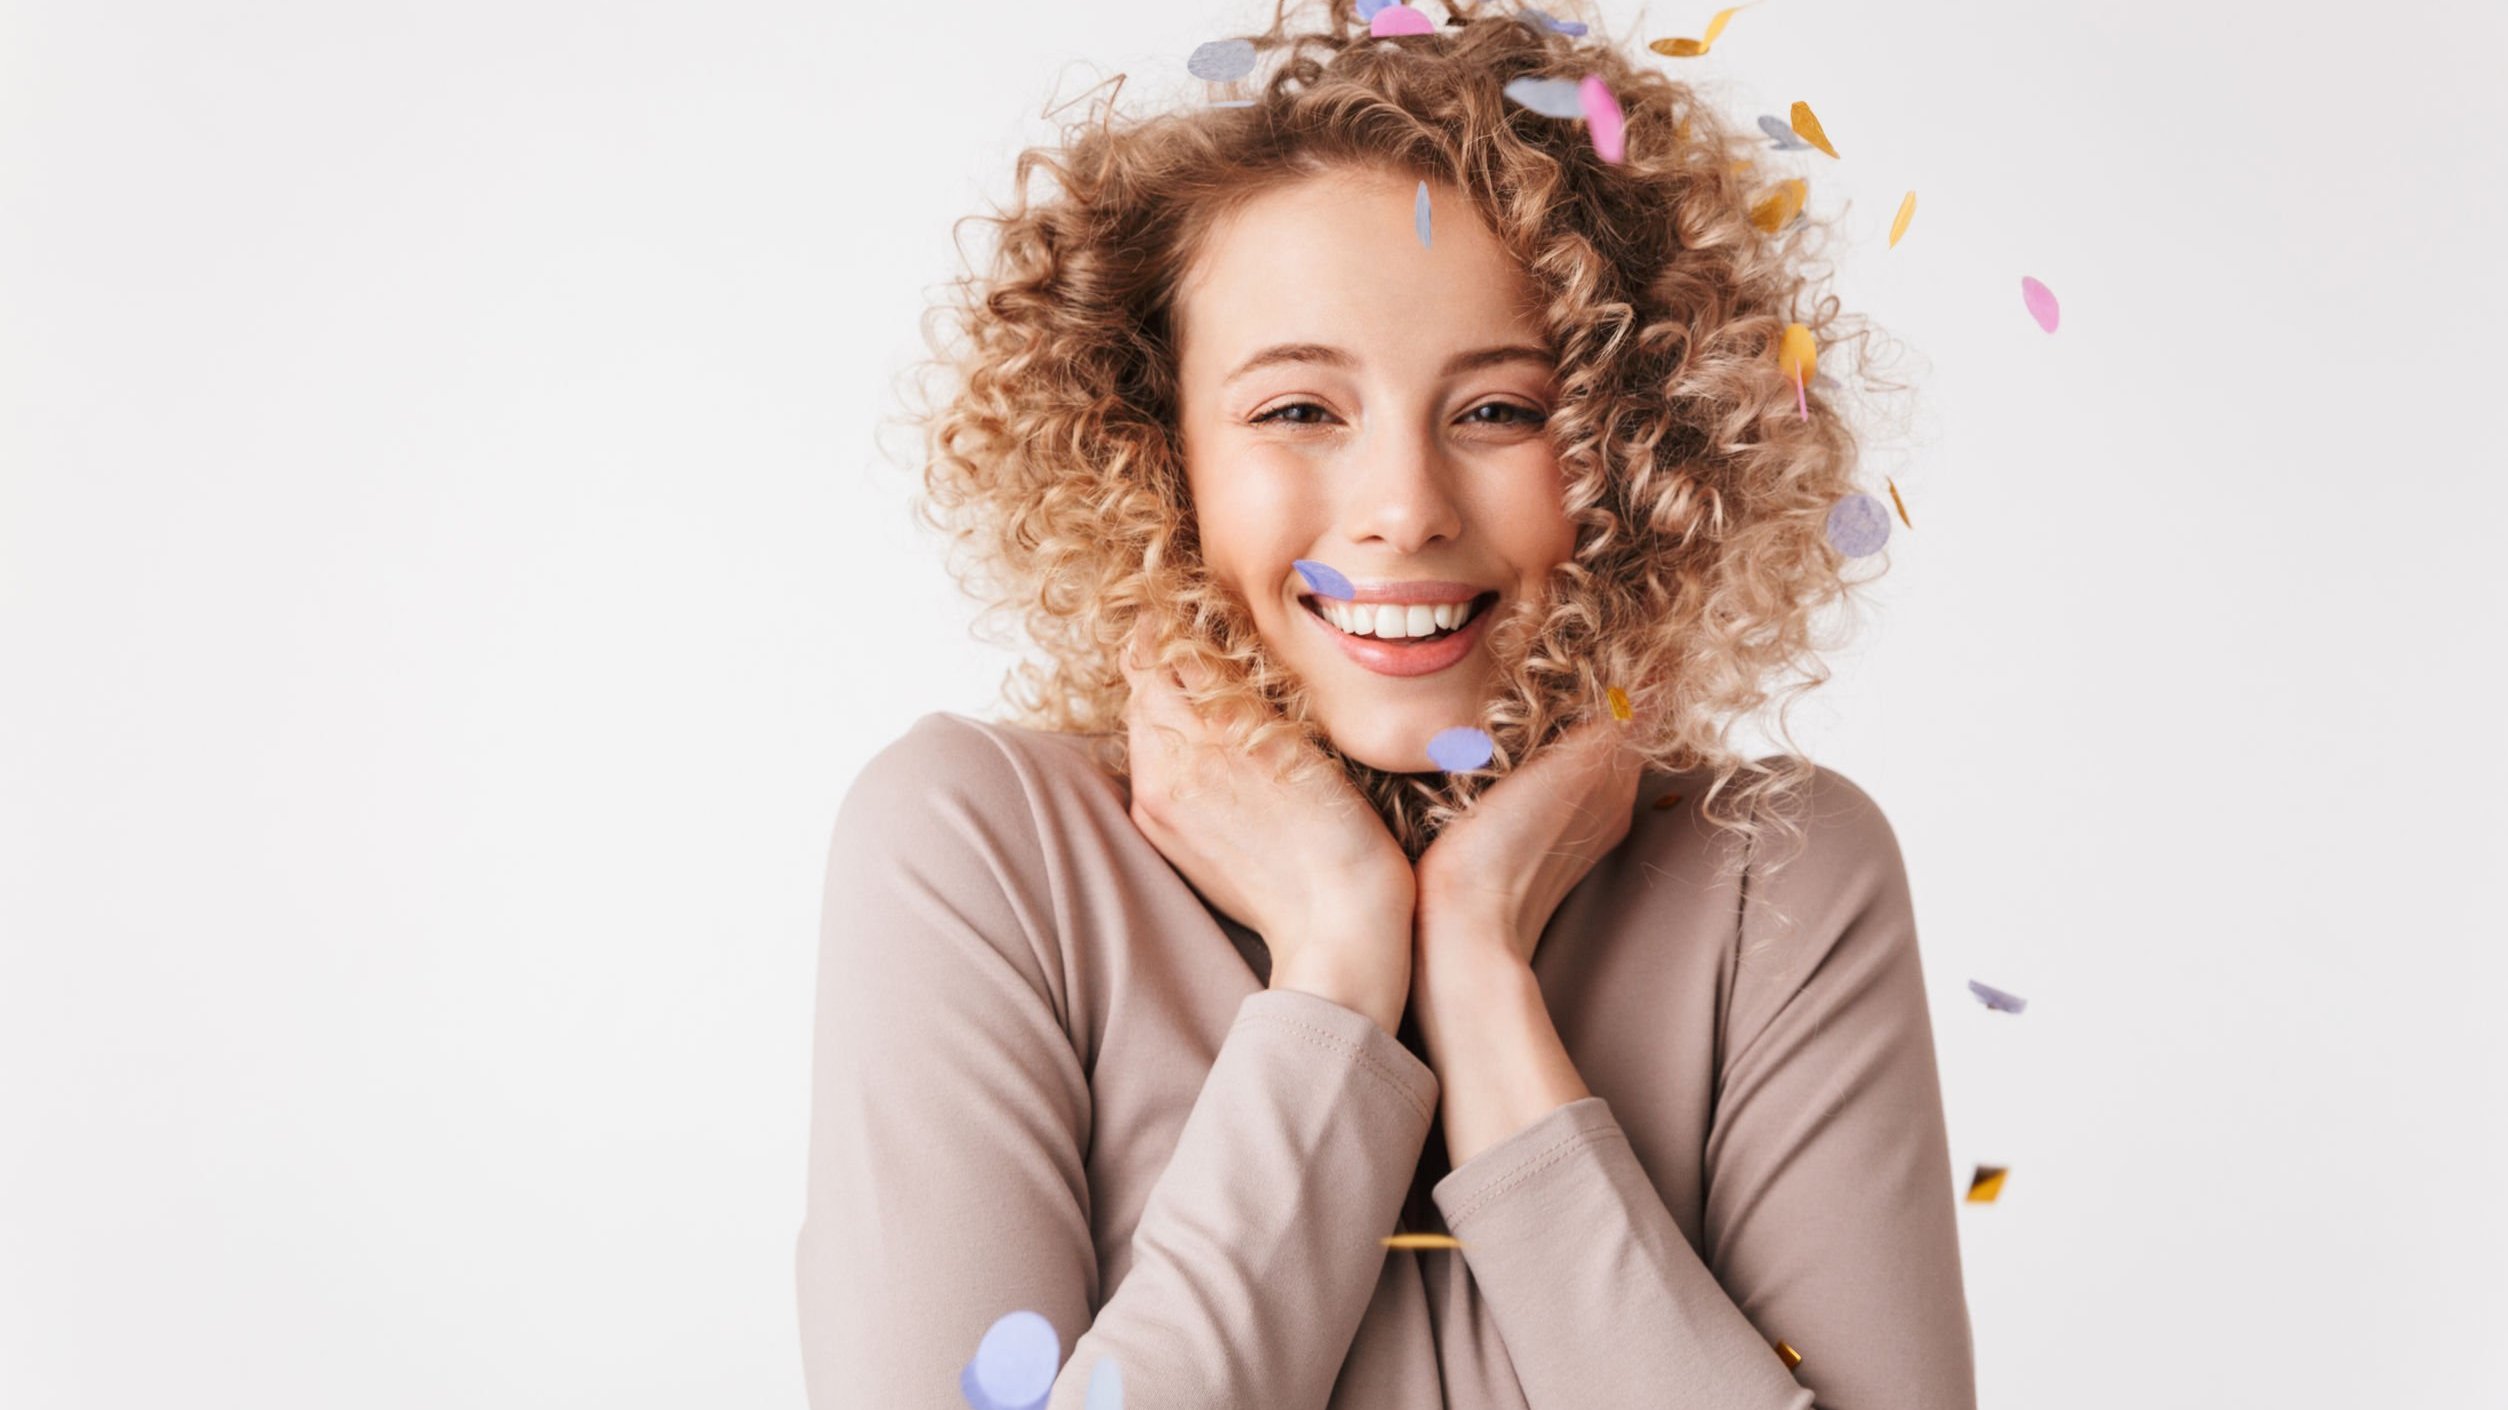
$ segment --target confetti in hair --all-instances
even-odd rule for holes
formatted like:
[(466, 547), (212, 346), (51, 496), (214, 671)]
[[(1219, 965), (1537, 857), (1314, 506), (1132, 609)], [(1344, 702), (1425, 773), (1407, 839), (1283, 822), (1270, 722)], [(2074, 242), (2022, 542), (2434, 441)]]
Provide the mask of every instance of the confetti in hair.
[(1501, 91), (1508, 99), (1543, 116), (1565, 120), (1582, 119), (1585, 110), (1580, 84), (1572, 79), (1519, 77), (1508, 82)]
[(1833, 505), (1826, 519), (1826, 534), (1829, 541), (1841, 554), (1851, 558), (1859, 558), (1878, 552), (1886, 543), (1889, 533), (1890, 512), (1875, 498), (1863, 492), (1845, 496)]
[(1249, 39), (1233, 38), (1207, 42), (1198, 46), (1187, 59), (1187, 70), (1192, 76), (1215, 82), (1228, 82), (1243, 78), (1252, 72), (1256, 59), (1255, 48)]
[(1371, 36), (1384, 37), (1431, 34), (1434, 27), (1424, 13), (1403, 4), (1390, 4), (1375, 12), (1370, 21)]
[(1593, 147), (1606, 163), (1618, 164), (1625, 155), (1625, 121), (1623, 111), (1608, 86), (1599, 75), (1589, 74), (1580, 82), (1580, 95)]

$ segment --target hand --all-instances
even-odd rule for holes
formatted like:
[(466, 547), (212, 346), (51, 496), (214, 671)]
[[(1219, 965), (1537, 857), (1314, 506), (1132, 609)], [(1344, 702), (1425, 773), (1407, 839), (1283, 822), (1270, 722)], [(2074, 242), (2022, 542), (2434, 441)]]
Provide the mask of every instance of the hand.
[(1407, 857), (1379, 817), (1339, 771), (1329, 768), (1300, 783), (1274, 783), (1275, 768), (1301, 749), (1323, 762), (1312, 746), (1290, 738), (1251, 754), (1235, 749), (1191, 708), (1175, 673), (1138, 664), (1149, 648), (1145, 621), (1121, 660), (1132, 691), (1126, 710), (1130, 749), (1131, 821), (1205, 901), (1261, 935), (1271, 955), (1270, 988), (1307, 991), (1371, 1016), (1388, 1034), (1395, 1031), (1408, 996), (1415, 880)]

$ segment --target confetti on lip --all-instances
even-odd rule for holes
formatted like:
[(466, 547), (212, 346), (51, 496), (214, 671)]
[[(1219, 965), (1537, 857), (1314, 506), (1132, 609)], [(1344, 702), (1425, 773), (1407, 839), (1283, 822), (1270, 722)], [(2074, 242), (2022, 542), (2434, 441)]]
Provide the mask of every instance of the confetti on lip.
[(1799, 1352), (1783, 1341), (1778, 1341), (1773, 1348), (1790, 1371), (1802, 1365), (1803, 1358)]
[(1395, 0), (1357, 0), (1355, 7), (1356, 17), (1363, 21), (1371, 21), (1375, 15), (1393, 4)]
[(1884, 478), (1902, 524), (1912, 531), (1912, 521), (1909, 517), (1903, 501), (1895, 486), (1894, 479)]
[(991, 1405), (1013, 1410), (1040, 1404), (1050, 1391), (1060, 1364), (1060, 1340), (1051, 1323), (1037, 1312), (1022, 1310), (1005, 1314), (987, 1330), (961, 1384), (970, 1379)]
[(1502, 90), (1507, 98), (1543, 116), (1565, 120), (1581, 119), (1585, 113), (1581, 88), (1577, 81), (1563, 78), (1537, 78), (1523, 77), (1509, 81)]
[(1891, 226), (1889, 237), (1889, 246), (1894, 248), (1906, 231), (1916, 209), (1916, 193), (1910, 189), (1906, 194)]
[(1431, 199), (1427, 184), (1423, 179), (1418, 186), (1415, 201), (1415, 228), (1420, 244), (1425, 248), (1431, 246)]
[(1427, 1233), (1404, 1233), (1385, 1237), (1381, 1242), (1387, 1249), (1459, 1249), (1463, 1246), (1459, 1240), (1450, 1235)]
[(1440, 731), (1428, 741), (1427, 752), (1431, 760), (1441, 769), (1448, 772), (1461, 772), (1483, 768), (1494, 754), (1494, 744), (1485, 732), (1473, 727), (1455, 727)]
[(1187, 59), (1186, 69), (1193, 76), (1211, 81), (1224, 82), (1240, 79), (1251, 73), (1255, 65), (1257, 51), (1248, 39), (1234, 38), (1207, 42), (1198, 46)]
[(1702, 36), (1696, 39), (1676, 38), (1653, 41), (1649, 46), (1653, 51), (1674, 57), (1693, 57), (1705, 55), (1722, 32), (1731, 16), (1747, 6), (1735, 6), (1718, 11), (1711, 19)]
[(1083, 1410), (1122, 1410), (1124, 1394), (1122, 1378), (1118, 1364), (1110, 1357), (1101, 1356), (1093, 1369)]
[(1581, 22), (1559, 20), (1540, 10), (1527, 7), (1521, 11), (1521, 16), (1560, 34), (1572, 36), (1585, 36), (1588, 32), (1588, 26)]
[(1975, 1168), (1966, 1198), (1968, 1202), (1989, 1203), (1997, 1200), (2009, 1168), (1979, 1164)]
[(2017, 1014), (2024, 1011), (2027, 1001), (2023, 998), (1970, 979), (1967, 987), (1987, 1008)]
[(1580, 82), (1580, 96), (1593, 147), (1606, 163), (1618, 164), (1625, 156), (1625, 137), (1624, 114), (1608, 86), (1600, 76), (1589, 74)]
[(1801, 141), (1783, 121), (1772, 115), (1762, 115), (1756, 120), (1761, 129), (1771, 137), (1776, 147), (1781, 150), (1810, 150), (1810, 144)]
[(1801, 215), (1807, 201), (1808, 183), (1798, 177), (1781, 182), (1772, 193), (1754, 206), (1751, 211), (1752, 224), (1763, 231), (1774, 234)]
[(1792, 104), (1790, 112), (1792, 130), (1806, 142), (1834, 158), (1839, 156), (1807, 102), (1797, 101)]
[(1293, 565), (1317, 595), (1341, 601), (1351, 601), (1354, 597), (1354, 588), (1340, 572), (1316, 560), (1293, 560)]
[(1826, 532), (1829, 542), (1842, 554), (1851, 558), (1859, 558), (1878, 552), (1885, 544), (1889, 535), (1889, 511), (1874, 497), (1860, 492), (1850, 494), (1836, 502), (1827, 517)]
[(1431, 34), (1434, 27), (1424, 13), (1402, 4), (1390, 4), (1375, 12), (1370, 21), (1371, 36), (1381, 37)]
[(1682, 795), (1676, 792), (1671, 792), (1662, 795), (1653, 801), (1652, 808), (1658, 811), (1668, 810), (1680, 802)]
[(1608, 687), (1606, 695), (1610, 711), (1617, 721), (1627, 723), (1634, 717), (1629, 699), (1624, 690), (1617, 686)]
[(2021, 282), (2024, 301), (2030, 313), (2043, 330), (2051, 334), (2057, 330), (2060, 312), (2056, 297), (2048, 287), (2033, 277), (2024, 276)]

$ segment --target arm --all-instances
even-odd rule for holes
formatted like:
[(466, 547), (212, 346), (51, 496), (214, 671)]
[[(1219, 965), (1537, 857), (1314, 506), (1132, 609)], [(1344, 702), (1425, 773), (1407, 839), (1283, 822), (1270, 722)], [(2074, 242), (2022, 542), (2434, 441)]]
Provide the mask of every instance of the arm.
[(1434, 1110), (1435, 1078), (1367, 1017), (1310, 994), (1267, 990), (1244, 1001), (1135, 1230), (1133, 1266), (1111, 1300), (1099, 1288), (1085, 1159), (1092, 1138), (1090, 1089), (1071, 1033), (1039, 824), (1016, 766), (992, 742), (943, 717), (930, 717), (867, 767), (848, 795), (830, 846), (817, 999), (808, 1208), (796, 1251), (809, 1403), (962, 1410), (957, 1377), (994, 1319), (1031, 1309), (1054, 1324), (1067, 1358), (1049, 1403), (1077, 1410), (1098, 1357), (1119, 1362), (1130, 1400), (1184, 1410), (1231, 1405), (1322, 1407), (1384, 1264), (1377, 1238), (1391, 1230)]
[[(1702, 1249), (1693, 1249), (1665, 1207), (1604, 1100), (1573, 1096), (1542, 1111), (1539, 1075), (1567, 1064), (1530, 977), (1448, 981), (1448, 992), (1478, 1004), (1448, 1019), (1499, 1049), (1515, 1071), (1512, 1090), (1483, 1071), (1439, 1065), (1450, 1122), (1508, 1133), (1466, 1157), (1434, 1192), (1504, 1337), (1531, 1407), (1552, 1410), (1637, 1396), (1718, 1410), (1974, 1406), (1973, 1369), (1937, 1076), (1905, 873), (1887, 821), (1860, 791), (1829, 774), (1813, 800), (1823, 814), (1802, 854), (1772, 878), (1749, 877), (1715, 1121), (1706, 1146), (1707, 1206)], [(1769, 1345), (1780, 1338), (1806, 1358), (1791, 1374)]]

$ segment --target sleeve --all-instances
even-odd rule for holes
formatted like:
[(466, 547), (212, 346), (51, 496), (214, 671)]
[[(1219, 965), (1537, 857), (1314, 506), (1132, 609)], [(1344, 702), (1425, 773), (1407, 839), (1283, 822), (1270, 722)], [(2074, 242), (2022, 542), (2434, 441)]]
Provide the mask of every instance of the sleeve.
[(1039, 823), (1018, 766), (981, 732), (936, 713), (870, 763), (848, 793), (830, 842), (816, 995), (807, 1202), (795, 1256), (806, 1392), (813, 1409), (964, 1410), (959, 1379), (987, 1329), (1008, 1311), (1033, 1310), (1053, 1324), (1066, 1358), (1048, 1400), (1054, 1410), (1079, 1410), (1098, 1358), (1115, 1358), (1130, 1402), (1182, 1409), (1246, 1405), (1322, 1409), (1382, 1270), (1384, 1250), (1436, 1108), (1436, 1080), (1426, 1065), (1363, 1015), (1310, 994), (1265, 990), (1244, 1000), (1134, 1230), (1132, 1266), (1111, 1299), (1100, 1291), (1085, 1156), (1092, 1142), (1090, 1089), (1069, 1026)]
[[(1593, 1096), (1556, 1109), (1449, 1174), (1434, 1190), (1535, 1410), (1632, 1401), (1728, 1410), (1975, 1410), (1973, 1364), (1942, 1104), (1908, 886), (1896, 839), (1877, 806), (1841, 774), (1820, 770), (1804, 850), (1770, 877), (1747, 873), (1713, 1121), (1705, 1148), (1706, 1208), (1701, 1246), (1694, 1249), (1666, 1208), (1605, 1101)], [(1781, 1339), (1803, 1358), (1791, 1371), (1771, 1346)]]

